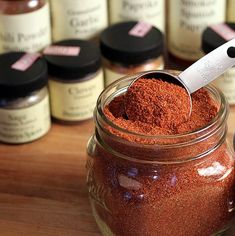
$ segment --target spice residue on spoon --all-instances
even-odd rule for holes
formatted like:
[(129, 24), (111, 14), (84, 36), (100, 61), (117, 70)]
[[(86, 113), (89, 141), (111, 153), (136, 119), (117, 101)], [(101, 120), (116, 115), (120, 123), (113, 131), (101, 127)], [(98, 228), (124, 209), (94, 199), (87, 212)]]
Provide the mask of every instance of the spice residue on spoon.
[(192, 109), (191, 116), (188, 117), (190, 106), (187, 92), (181, 86), (156, 79), (149, 79), (141, 78), (133, 83), (128, 90), (126, 94), (115, 98), (106, 106), (104, 111), (107, 117), (119, 126), (133, 132), (152, 135), (179, 134), (195, 130), (208, 124), (216, 115), (218, 111), (218, 107), (205, 89), (200, 89), (192, 94)]

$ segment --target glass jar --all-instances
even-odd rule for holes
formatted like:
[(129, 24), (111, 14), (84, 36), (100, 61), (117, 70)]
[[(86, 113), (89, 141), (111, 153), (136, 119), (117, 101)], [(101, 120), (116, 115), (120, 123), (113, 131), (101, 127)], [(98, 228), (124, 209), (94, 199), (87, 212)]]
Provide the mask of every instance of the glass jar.
[(219, 107), (218, 115), (206, 126), (194, 131), (178, 135), (154, 136), (141, 135), (124, 129), (117, 126), (105, 116), (103, 109), (114, 97), (124, 94), (136, 75), (123, 78), (108, 86), (99, 97), (94, 115), (96, 128), (95, 133), (89, 140), (87, 148), (88, 155), (87, 166), (87, 184), (93, 215), (103, 235), (108, 236), (141, 236), (145, 235), (152, 236), (160, 235), (169, 236), (175, 235), (180, 236), (209, 236), (224, 229), (234, 214), (234, 198), (233, 194), (234, 182), (234, 153), (226, 142), (228, 106), (223, 94), (211, 86), (205, 87)]
[(204, 55), (201, 49), (201, 36), (202, 32), (208, 25), (223, 22), (225, 21), (226, 7), (226, 0), (216, 0), (212, 1), (202, 0), (170, 0), (168, 6), (168, 32), (168, 40), (169, 58), (178, 68), (183, 69), (187, 67)]
[(90, 39), (98, 36), (99, 33), (108, 26), (108, 19), (107, 0), (88, 0), (84, 1), (80, 0), (73, 1), (75, 0), (51, 0), (52, 16), (52, 30), (53, 40), (56, 41), (67, 39), (75, 38), (84, 39)]
[(134, 1), (130, 0), (110, 0), (109, 3), (109, 12), (110, 24), (127, 21), (130, 20), (137, 20), (135, 21), (141, 20), (145, 21), (153, 25), (158, 28), (163, 32), (165, 31), (165, 0), (138, 0)]
[[(221, 23), (223, 24), (218, 24), (212, 25), (208, 27), (203, 31), (202, 38), (202, 49), (205, 54), (209, 53), (213, 50), (225, 43), (229, 40), (235, 37), (235, 23)], [(229, 103), (229, 104), (234, 105), (235, 103), (235, 67), (233, 67), (229, 69), (215, 80), (214, 79), (213, 84), (217, 86), (225, 95)]]
[[(134, 21), (119, 23), (110, 26), (101, 33), (100, 45), (103, 58), (104, 71), (105, 75), (105, 84), (106, 86), (125, 75), (132, 74), (143, 71), (158, 69), (163, 69), (164, 65), (163, 55), (164, 43), (163, 35), (160, 30), (148, 24), (143, 23)], [(138, 28), (140, 32), (144, 32), (146, 28), (150, 29), (145, 32), (142, 36), (132, 34), (131, 32), (134, 28), (136, 29)]]
[(14, 70), (11, 66), (22, 57), (23, 53), (12, 53), (8, 53), (0, 55), (0, 68), (1, 66), (0, 75), (0, 141), (2, 142), (15, 144), (31, 142), (45, 135), (49, 131), (51, 124), (50, 116), (49, 99), (47, 87), (47, 67), (44, 59), (39, 59), (29, 68), (25, 71)]
[(0, 53), (4, 52), (13, 51), (36, 52), (42, 50), (43, 48), (51, 43), (51, 36), (49, 6), (48, 0), (0, 0)]
[[(49, 88), (51, 104), (51, 111), (52, 115), (55, 119), (64, 123), (70, 123), (83, 121), (92, 117), (96, 102), (99, 95), (103, 89), (103, 72), (101, 66), (101, 55), (98, 46), (91, 42), (83, 40), (64, 40), (51, 45), (55, 47), (55, 53), (44, 55), (48, 65), (49, 79)], [(79, 50), (76, 55), (62, 55), (67, 51), (69, 52), (70, 48)], [(57, 54), (57, 49), (62, 52)]]

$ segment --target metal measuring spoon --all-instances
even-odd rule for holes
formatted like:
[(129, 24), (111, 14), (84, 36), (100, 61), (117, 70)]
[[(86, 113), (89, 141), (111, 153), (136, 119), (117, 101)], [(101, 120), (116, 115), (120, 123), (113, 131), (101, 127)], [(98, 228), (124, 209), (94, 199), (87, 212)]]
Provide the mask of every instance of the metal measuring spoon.
[(234, 38), (209, 53), (194, 63), (189, 67), (178, 75), (177, 76), (167, 72), (163, 71), (153, 71), (147, 72), (142, 74), (136, 78), (132, 82), (129, 87), (136, 81), (141, 78), (153, 78), (158, 79), (172, 83), (177, 84), (185, 88), (188, 94), (190, 103), (189, 117), (191, 115), (192, 107), (192, 103), (191, 94), (209, 83), (214, 80), (221, 75), (228, 69), (234, 65), (235, 65), (235, 38)]

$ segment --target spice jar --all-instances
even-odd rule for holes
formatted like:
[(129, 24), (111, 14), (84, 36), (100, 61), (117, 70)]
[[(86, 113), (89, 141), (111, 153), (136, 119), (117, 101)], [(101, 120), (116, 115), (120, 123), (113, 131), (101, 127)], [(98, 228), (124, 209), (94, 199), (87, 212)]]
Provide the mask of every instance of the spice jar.
[(227, 3), (227, 21), (230, 22), (235, 22), (235, 0), (228, 0)]
[(49, 8), (49, 4), (47, 0), (0, 0), (0, 53), (10, 51), (15, 51), (36, 52), (42, 50), (43, 48), (51, 43), (50, 21)]
[[(204, 53), (208, 53), (215, 49), (234, 37), (235, 37), (235, 23), (223, 23), (225, 24), (220, 24), (212, 25), (206, 28), (203, 33), (202, 38), (202, 48), (204, 52)], [(228, 70), (222, 75), (214, 81), (213, 82), (216, 86), (222, 90), (222, 91), (226, 96), (230, 105), (235, 104), (235, 67), (233, 67)], [(226, 37), (230, 37), (228, 38), (226, 40)]]
[(109, 3), (109, 12), (110, 24), (131, 20), (137, 20), (135, 21), (141, 20), (145, 21), (153, 25), (158, 28), (163, 32), (165, 31), (165, 0), (139, 0), (135, 1), (129, 0), (120, 0), (118, 1), (114, 0), (110, 0)]
[(208, 25), (223, 22), (225, 21), (226, 7), (226, 0), (216, 0), (212, 1), (202, 0), (170, 0), (168, 8), (168, 47), (170, 55), (168, 56), (173, 63), (178, 64), (178, 68), (182, 69), (187, 67), (190, 65), (196, 60), (202, 57), (203, 53), (201, 49), (201, 38), (202, 32)]
[[(170, 236), (174, 235), (209, 236), (222, 230), (234, 214), (234, 198), (233, 194), (234, 182), (234, 154), (226, 141), (228, 108), (225, 97), (214, 87), (208, 85), (205, 89), (218, 107), (218, 113), (207, 125), (196, 130), (176, 135), (146, 135), (133, 131), (128, 130), (128, 126), (119, 127), (105, 115), (105, 107), (116, 97), (122, 96), (126, 92), (127, 88), (137, 75), (126, 77), (115, 82), (106, 88), (98, 99), (97, 105), (94, 115), (96, 131), (89, 141), (87, 149), (88, 154), (87, 169), (87, 183), (91, 205), (95, 219), (103, 235), (141, 236), (146, 235), (152, 236), (159, 235)], [(118, 103), (113, 104), (114, 109), (124, 109)]]
[(75, 0), (51, 0), (52, 14), (53, 27), (52, 28), (53, 40), (56, 41), (73, 38), (86, 39), (90, 39), (96, 37), (102, 30), (108, 26), (108, 21), (107, 0), (95, 0), (97, 1), (89, 0), (84, 1), (80, 0), (73, 1)]
[(7, 143), (17, 144), (22, 143), (30, 142), (39, 138), (46, 134), (49, 130), (51, 125), (50, 118), (49, 103), (47, 87), (47, 66), (44, 59), (37, 59), (37, 61), (25, 71), (20, 71), (12, 68), (12, 65), (20, 59), (24, 53), (14, 52), (10, 53), (7, 53), (0, 55), (0, 68), (1, 66), (0, 75), (0, 141)]
[(136, 73), (142, 71), (157, 69), (162, 69), (164, 66), (163, 55), (162, 57), (163, 49), (163, 35), (160, 30), (144, 22), (136, 22), (128, 22), (118, 23), (108, 27), (108, 28), (101, 33), (101, 37), (100, 42), (101, 52), (103, 56), (103, 60), (105, 76), (105, 85), (108, 85), (117, 79), (124, 76), (124, 75)]
[[(96, 101), (103, 88), (103, 72), (101, 68), (101, 57), (99, 49), (96, 45), (91, 42), (80, 40), (65, 40), (56, 43), (51, 47), (55, 46), (55, 53), (53, 50), (45, 55), (46, 60), (48, 64), (49, 78), (49, 88), (51, 103), (51, 112), (53, 117), (59, 121), (68, 122), (70, 123), (85, 120), (92, 117), (94, 106), (95, 108)], [(73, 49), (78, 49), (77, 54), (73, 55)], [(69, 52), (71, 47), (71, 56)]]

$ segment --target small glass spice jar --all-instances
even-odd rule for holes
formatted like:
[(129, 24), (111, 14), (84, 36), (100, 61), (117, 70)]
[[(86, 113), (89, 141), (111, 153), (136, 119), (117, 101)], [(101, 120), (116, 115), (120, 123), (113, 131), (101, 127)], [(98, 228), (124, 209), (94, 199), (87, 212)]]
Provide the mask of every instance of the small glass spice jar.
[(105, 85), (108, 85), (117, 79), (125, 75), (139, 72), (144, 71), (156, 69), (163, 69), (164, 65), (163, 55), (164, 42), (163, 35), (160, 30), (146, 23), (142, 22), (131, 21), (127, 22), (119, 23), (112, 25), (102, 32), (100, 42), (101, 52), (103, 56), (104, 69), (105, 77)]
[(48, 0), (0, 0), (0, 53), (5, 52), (11, 51), (15, 51), (36, 52), (42, 50), (43, 48), (51, 43), (51, 36), (49, 6)]
[(114, 124), (104, 113), (104, 108), (116, 97), (124, 94), (136, 75), (126, 77), (115, 82), (106, 88), (98, 99), (97, 106), (94, 114), (96, 129), (95, 133), (88, 142), (87, 150), (89, 155), (87, 163), (87, 183), (91, 205), (95, 219), (103, 235), (108, 236), (128, 236), (133, 235), (138, 236), (149, 235), (153, 236), (158, 235), (170, 236), (174, 235), (209, 236), (223, 230), (234, 214), (234, 197), (233, 193), (234, 183), (234, 153), (226, 142), (228, 107), (225, 97), (215, 87), (209, 86), (205, 88), (218, 106), (218, 112), (215, 118), (206, 126), (191, 132), (175, 135), (165, 135), (151, 136), (129, 131)]
[(55, 119), (64, 123), (69, 123), (81, 121), (91, 118), (93, 113), (97, 99), (103, 88), (103, 72), (101, 66), (101, 56), (99, 48), (92, 42), (81, 40), (64, 40), (51, 45), (53, 46), (61, 48), (63, 53), (67, 51), (70, 47), (79, 49), (78, 55), (70, 55), (50, 54), (44, 56), (48, 64), (49, 78), (49, 88), (51, 104), (51, 111), (52, 115)]
[(147, 22), (153, 25), (159, 29), (163, 32), (165, 31), (165, 0), (138, 0), (134, 1), (130, 0), (109, 0), (109, 12), (110, 24), (127, 21), (130, 20), (142, 20)]
[[(219, 24), (210, 26), (205, 29), (202, 35), (202, 49), (204, 53), (208, 53), (220, 46), (228, 41), (228, 40), (225, 39), (228, 32), (230, 37), (231, 35), (235, 37), (235, 23), (225, 23), (223, 24)], [(214, 81), (213, 80), (213, 84), (217, 86), (224, 93), (228, 100), (229, 104), (234, 105), (235, 103), (235, 67), (233, 67), (228, 70), (222, 75)], [(218, 64), (220, 63), (219, 61)]]
[(85, 0), (87, 1), (79, 0), (59, 0), (51, 0), (52, 26), (53, 24), (52, 30), (53, 40), (56, 41), (67, 39), (75, 38), (82, 39), (92, 39), (98, 36), (100, 32), (108, 26), (108, 19), (107, 0)]
[(2, 142), (16, 144), (31, 142), (45, 135), (49, 130), (51, 125), (49, 103), (49, 99), (47, 87), (47, 66), (44, 59), (37, 59), (37, 61), (25, 71), (20, 71), (12, 68), (12, 65), (21, 58), (24, 53), (14, 52), (10, 53), (7, 53), (0, 55), (0, 68), (1, 66), (0, 75), (0, 141)]
[(186, 68), (204, 55), (201, 49), (201, 38), (202, 32), (208, 25), (223, 22), (225, 21), (226, 13), (226, 0), (218, 0), (208, 1), (204, 0), (200, 1), (196, 0), (169, 0), (168, 7), (167, 21), (168, 25), (167, 27), (168, 37), (167, 39), (168, 43), (169, 59), (174, 67), (181, 70)]

